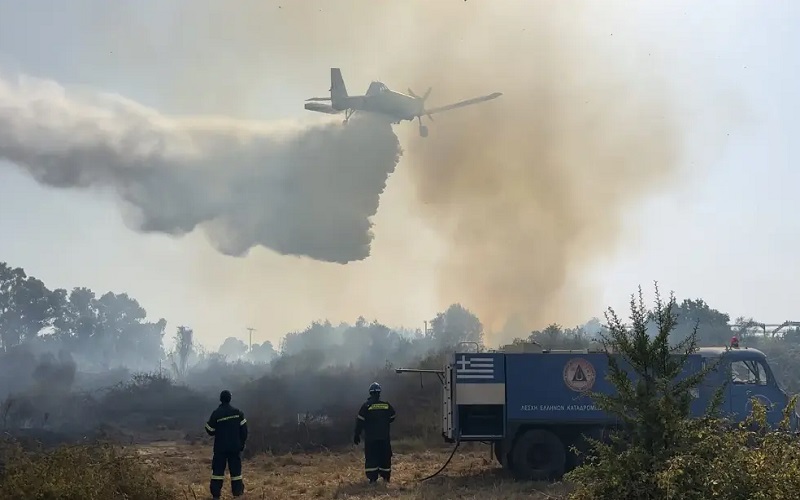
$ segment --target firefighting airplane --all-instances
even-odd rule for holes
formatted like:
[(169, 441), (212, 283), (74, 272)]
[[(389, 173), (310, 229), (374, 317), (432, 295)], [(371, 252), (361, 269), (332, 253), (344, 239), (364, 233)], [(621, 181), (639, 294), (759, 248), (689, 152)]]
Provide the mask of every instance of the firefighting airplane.
[[(389, 116), (394, 124), (398, 124), (403, 120), (412, 121), (416, 118), (419, 122), (419, 132), (421, 137), (428, 137), (428, 127), (422, 124), (421, 118), (424, 114), (433, 121), (433, 114), (438, 113), (494, 99), (503, 94), (498, 92), (488, 95), (474, 98), (443, 106), (429, 109), (425, 109), (425, 102), (431, 91), (430, 87), (422, 97), (415, 94), (411, 89), (405, 94), (390, 90), (386, 85), (378, 81), (373, 81), (369, 86), (365, 95), (352, 96), (348, 95), (340, 68), (331, 68), (331, 80), (330, 97), (315, 97), (306, 100), (305, 109), (312, 111), (330, 114), (337, 114), (344, 110), (345, 114), (344, 125), (356, 111), (377, 113)], [(330, 101), (332, 104), (322, 104), (317, 101)]]

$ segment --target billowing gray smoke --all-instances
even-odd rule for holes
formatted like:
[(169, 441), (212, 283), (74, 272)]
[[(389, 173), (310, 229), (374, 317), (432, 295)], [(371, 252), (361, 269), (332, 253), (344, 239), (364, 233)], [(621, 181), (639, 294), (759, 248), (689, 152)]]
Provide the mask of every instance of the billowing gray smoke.
[(112, 187), (135, 212), (129, 223), (138, 230), (182, 235), (202, 226), (219, 252), (239, 257), (258, 244), (283, 254), (303, 255), (322, 261), (345, 263), (368, 257), (372, 238), (370, 217), (376, 213), (380, 196), (402, 153), (390, 124), (376, 118), (354, 117), (347, 126), (328, 121), (305, 127), (247, 122), (215, 118), (172, 118), (118, 96), (73, 94), (56, 83), (30, 78), (0, 79), (0, 158), (20, 166), (41, 183), (58, 188)]

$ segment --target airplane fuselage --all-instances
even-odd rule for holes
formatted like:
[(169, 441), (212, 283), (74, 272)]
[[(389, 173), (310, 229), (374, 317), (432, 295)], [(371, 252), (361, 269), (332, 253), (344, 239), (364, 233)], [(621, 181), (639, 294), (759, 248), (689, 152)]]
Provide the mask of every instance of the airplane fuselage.
[[(350, 116), (357, 111), (379, 114), (388, 117), (392, 123), (397, 124), (404, 120), (412, 121), (419, 118), (419, 129), (421, 137), (427, 137), (429, 128), (421, 122), (423, 114), (432, 120), (432, 114), (439, 113), (493, 99), (503, 95), (497, 92), (493, 94), (465, 100), (443, 106), (426, 109), (425, 102), (431, 91), (430, 87), (421, 98), (409, 89), (409, 94), (400, 93), (389, 89), (386, 85), (379, 81), (372, 81), (364, 95), (352, 96), (348, 94), (341, 72), (339, 68), (331, 68), (331, 78), (330, 97), (315, 97), (308, 99), (305, 108), (311, 111), (330, 114), (337, 114), (344, 111), (344, 124), (348, 122)], [(330, 104), (321, 104), (320, 101), (330, 101)]]
[(413, 120), (423, 111), (423, 104), (420, 100), (405, 94), (389, 90), (385, 90), (379, 94), (371, 95), (340, 97), (332, 99), (332, 107), (337, 110), (355, 109), (360, 111), (376, 113), (387, 115), (398, 122), (401, 120)]

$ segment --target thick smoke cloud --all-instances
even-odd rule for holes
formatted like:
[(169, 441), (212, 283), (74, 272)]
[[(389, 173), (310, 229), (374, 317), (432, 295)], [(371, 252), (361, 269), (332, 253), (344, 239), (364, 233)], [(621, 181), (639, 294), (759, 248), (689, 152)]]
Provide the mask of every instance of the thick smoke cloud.
[(240, 257), (257, 244), (284, 254), (300, 255), (323, 261), (345, 263), (367, 258), (372, 240), (370, 217), (376, 213), (380, 196), (401, 155), (399, 143), (388, 122), (368, 117), (354, 117), (346, 127), (339, 122), (320, 122), (312, 126), (272, 125), (215, 118), (172, 118), (118, 96), (71, 92), (52, 81), (25, 77), (0, 79), (0, 158), (22, 167), (40, 183), (59, 188), (86, 188), (96, 186), (112, 188), (134, 211), (128, 222), (141, 231), (181, 235), (202, 227), (219, 252)]
[[(408, 136), (394, 194), (397, 205), (383, 204), (382, 214), (399, 214), (409, 207), (437, 236), (429, 239), (406, 227), (409, 238), (383, 225), (385, 250), (360, 265), (340, 269), (257, 260), (236, 274), (225, 271), (198, 285), (248, 304), (246, 310), (263, 310), (263, 283), (282, 272), (290, 276), (272, 299), (281, 313), (264, 321), (296, 314), (301, 325), (311, 314), (345, 320), (363, 314), (384, 319), (394, 313), (408, 324), (425, 312), (458, 301), (477, 313), (487, 328), (495, 333), (517, 318), (509, 335), (519, 335), (552, 322), (579, 322), (605, 306), (586, 275), (638, 234), (624, 232), (623, 219), (654, 193), (681, 181), (684, 132), (692, 126), (680, 106), (689, 100), (705, 100), (693, 86), (690, 92), (675, 92), (675, 74), (687, 73), (679, 54), (671, 56), (662, 49), (668, 42), (640, 22), (659, 16), (666, 7), (633, 2), (596, 5), (579, 2), (540, 3), (521, 0), (478, 2), (413, 0), (377, 3), (369, 0), (292, 2), (243, 0), (233, 9), (226, 3), (203, 0), (176, 5), (154, 14), (149, 9), (85, 0), (93, 5), (79, 30), (84, 57), (105, 70), (136, 74), (135, 86), (159, 86), (161, 99), (183, 109), (246, 114), (267, 96), (290, 100), (298, 110), (302, 99), (327, 86), (328, 67), (341, 66), (350, 93), (363, 92), (374, 77), (401, 91), (408, 87), (421, 94), (432, 85), (431, 106), (496, 91), (505, 95), (494, 101), (436, 116), (427, 139), (417, 139), (415, 125), (405, 122), (394, 129)], [(185, 182), (187, 161), (170, 161), (171, 173), (157, 177), (158, 190), (138, 186), (137, 198), (162, 203), (156, 223), (175, 224), (177, 211), (223, 218), (202, 224), (230, 254), (266, 233), (277, 236), (267, 209), (279, 202), (259, 198), (263, 208), (252, 210), (247, 194), (258, 198), (258, 188), (276, 185), (264, 169), (252, 168), (256, 148), (239, 146), (235, 182), (217, 165), (203, 169), (203, 196), (163, 200), (170, 185)], [(332, 240), (322, 232), (316, 241), (335, 241), (360, 257), (366, 255), (368, 219), (395, 157), (393, 141), (385, 164), (363, 167), (381, 179), (360, 179), (357, 166), (342, 160), (316, 172), (312, 183), (341, 192), (336, 200), (320, 199), (303, 215), (320, 229), (337, 227), (313, 216), (330, 217), (328, 206), (352, 207), (357, 198), (370, 207)], [(407, 257), (413, 249), (442, 248), (443, 260), (424, 270), (425, 281), (403, 278), (423, 267)], [(172, 150), (197, 149), (197, 133), (162, 117), (176, 138)], [(439, 303), (403, 308), (405, 297), (437, 285)], [(226, 162), (218, 144), (208, 144), (189, 155)], [(343, 130), (318, 126), (349, 145), (361, 143)], [(300, 285), (292, 295), (292, 284), (314, 280), (313, 294)], [(346, 158), (355, 152), (343, 146), (330, 157)], [(306, 148), (305, 133), (295, 131), (297, 149)], [(222, 133), (216, 142), (235, 141), (233, 133)], [(291, 168), (275, 168), (283, 175), (300, 174)], [(291, 143), (280, 139), (276, 143), (287, 150)], [(324, 177), (334, 171), (344, 174), (341, 178)], [(304, 226), (297, 219), (292, 237)], [(303, 234), (302, 240), (307, 246), (314, 236)]]
[[(458, 300), (476, 312), (489, 330), (518, 336), (554, 321), (580, 321), (600, 306), (586, 273), (624, 245), (623, 220), (627, 212), (678, 178), (683, 143), (681, 106), (666, 77), (669, 67), (656, 39), (649, 39), (628, 22), (631, 5), (591, 6), (576, 1), (551, 4), (514, 0), (491, 2), (420, 2), (377, 5), (373, 2), (311, 3), (281, 6), (268, 2), (244, 2), (230, 15), (207, 15), (219, 8), (214, 2), (201, 2), (181, 11), (180, 37), (195, 39), (208, 32), (219, 33), (226, 49), (251, 61), (269, 61), (293, 66), (296, 80), (319, 81), (322, 65), (341, 65), (349, 86), (359, 91), (353, 73), (380, 79), (398, 91), (410, 87), (420, 94), (432, 85), (431, 106), (500, 90), (505, 95), (494, 101), (436, 116), (427, 139), (417, 139), (413, 124), (404, 123), (396, 129), (409, 132), (403, 164), (412, 186), (408, 202), (425, 223), (435, 229), (445, 249), (435, 272), (441, 306)], [(215, 65), (225, 64), (222, 50), (213, 63), (196, 63), (188, 75), (209, 77)], [(253, 80), (239, 79), (241, 95), (252, 93)], [(284, 46), (280, 53), (269, 53), (268, 46)], [(211, 97), (219, 90), (210, 83), (207, 90)], [(299, 64), (313, 57), (318, 65)], [(266, 30), (263, 19), (276, 19)]]
[(636, 39), (628, 38), (614, 45), (612, 34), (595, 31), (582, 22), (591, 16), (591, 10), (530, 3), (497, 9), (487, 6), (472, 21), (471, 30), (484, 33), (504, 32), (489, 44), (471, 46), (468, 58), (453, 57), (463, 42), (448, 44), (431, 39), (417, 64), (419, 81), (435, 81), (438, 75), (469, 75), (469, 78), (447, 78), (433, 92), (442, 96), (468, 96), (495, 91), (505, 92), (499, 100), (455, 113), (432, 124), (430, 141), (415, 141), (408, 149), (407, 160), (416, 190), (418, 211), (446, 238), (447, 254), (439, 273), (442, 297), (463, 301), (494, 333), (508, 327), (506, 339), (582, 311), (587, 271), (623, 245), (623, 216), (676, 176), (682, 147), (680, 111), (655, 62), (659, 52), (648, 48), (652, 55), (631, 49)]

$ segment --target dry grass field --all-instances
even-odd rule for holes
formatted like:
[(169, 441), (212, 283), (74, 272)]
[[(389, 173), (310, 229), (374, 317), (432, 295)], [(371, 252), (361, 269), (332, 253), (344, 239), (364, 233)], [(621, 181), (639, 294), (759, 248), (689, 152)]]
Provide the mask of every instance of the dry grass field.
[[(394, 446), (393, 471), (392, 481), (388, 486), (381, 481), (376, 485), (367, 485), (363, 470), (363, 456), (360, 448), (338, 453), (295, 454), (278, 456), (262, 455), (245, 460), (243, 465), (247, 499), (397, 499), (401, 500), (452, 499), (510, 500), (519, 499), (554, 499), (565, 498), (565, 487), (515, 482), (504, 474), (494, 460), (490, 459), (488, 445), (458, 451), (448, 466), (440, 475), (423, 483), (418, 481), (435, 472), (448, 458), (452, 450), (447, 448), (421, 451), (419, 444), (398, 442)], [(209, 499), (208, 486), (210, 471), (210, 446), (168, 441), (135, 446), (136, 450), (145, 462), (158, 468), (158, 480), (182, 493), (186, 499)], [(226, 479), (222, 498), (230, 499), (230, 482)]]

